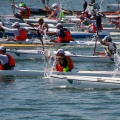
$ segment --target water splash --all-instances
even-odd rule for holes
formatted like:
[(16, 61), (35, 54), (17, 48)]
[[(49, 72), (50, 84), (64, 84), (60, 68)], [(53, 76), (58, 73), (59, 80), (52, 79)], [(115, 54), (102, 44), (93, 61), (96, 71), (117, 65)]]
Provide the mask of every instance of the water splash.
[(114, 53), (114, 58), (115, 66), (114, 70), (113, 77), (118, 77), (117, 73), (119, 73), (120, 71), (120, 57), (118, 53), (116, 53), (115, 55)]
[(56, 55), (53, 51), (52, 49), (50, 50), (45, 50), (45, 60), (44, 58), (45, 62), (44, 61), (45, 65), (45, 68), (44, 77), (49, 78), (53, 71), (56, 61)]

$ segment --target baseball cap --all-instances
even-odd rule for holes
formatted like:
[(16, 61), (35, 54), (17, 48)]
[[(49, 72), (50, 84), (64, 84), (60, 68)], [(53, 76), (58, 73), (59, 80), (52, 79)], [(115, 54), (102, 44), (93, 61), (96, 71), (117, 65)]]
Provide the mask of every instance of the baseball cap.
[(6, 48), (4, 46), (0, 46), (0, 50), (5, 51), (6, 51)]
[(21, 7), (26, 7), (26, 4), (22, 2), (18, 5)]
[(57, 7), (58, 7), (58, 4), (56, 3), (55, 2), (52, 6), (52, 8)]
[(56, 27), (61, 26), (62, 26), (62, 23), (57, 23)]
[(63, 54), (64, 56), (65, 53), (63, 49), (58, 49), (56, 53), (57, 54)]
[(13, 28), (15, 26), (20, 26), (19, 22), (16, 22), (12, 24)]

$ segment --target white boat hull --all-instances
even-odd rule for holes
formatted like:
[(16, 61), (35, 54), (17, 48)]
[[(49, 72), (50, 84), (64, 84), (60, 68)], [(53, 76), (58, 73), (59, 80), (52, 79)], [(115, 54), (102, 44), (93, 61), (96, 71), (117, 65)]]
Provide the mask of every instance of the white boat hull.
[(37, 77), (42, 76), (43, 78), (44, 72), (45, 71), (33, 70), (0, 70), (0, 76), (18, 76), (22, 77), (20, 76), (27, 77)]
[(60, 75), (62, 76), (58, 75), (60, 76), (56, 75), (52, 75), (51, 78), (51, 80), (54, 86), (57, 87), (62, 87), (60, 86), (68, 87), (72, 87), (83, 88), (81, 89), (86, 88), (92, 88), (101, 89), (116, 88), (120, 88), (120, 76), (119, 78), (105, 77), (89, 76), (69, 76), (65, 75), (67, 76)]
[[(0, 39), (1, 46), (2, 45), (7, 46), (8, 48), (8, 46), (12, 47), (13, 46), (17, 48), (17, 47), (22, 46), (20, 47), (25, 46), (27, 47), (28, 46), (36, 47), (40, 47), (41, 46), (42, 47), (41, 41), (39, 40), (27, 39), (29, 40), (23, 41), (7, 41), (7, 39)], [(44, 41), (44, 45), (45, 47), (53, 45), (62, 46), (66, 45), (69, 46), (80, 46), (84, 47), (82, 46), (87, 47), (94, 47), (95, 45), (95, 41), (93, 40), (89, 41), (91, 40), (87, 41), (78, 41), (80, 40), (71, 41), (68, 43), (63, 43), (49, 42), (49, 40), (44, 40), (43, 43)], [(102, 46), (104, 45), (100, 44), (100, 42), (99, 41), (97, 44), (97, 45)], [(120, 42), (113, 42), (117, 44), (115, 45), (120, 45)], [(49, 39), (48, 37), (47, 39)]]
[(7, 53), (11, 55), (15, 60), (21, 60), (34, 59), (42, 59), (44, 57), (44, 53), (43, 50), (19, 50), (14, 49), (10, 50), (7, 50)]
[[(65, 77), (75, 76), (75, 80), (77, 76), (79, 78), (82, 76), (94, 76), (101, 77), (105, 76), (103, 77), (108, 77), (112, 78), (112, 76), (120, 76), (120, 72), (106, 71), (86, 71), (72, 72), (56, 72), (54, 71), (52, 75), (54, 77), (59, 77), (57, 78), (62, 77), (64, 78)], [(38, 70), (0, 70), (0, 76), (19, 76), (23, 77), (21, 76), (26, 77), (44, 77), (44, 75), (45, 71), (43, 70), (44, 71), (40, 70), (42, 71)]]
[[(35, 59), (43, 59), (44, 57), (44, 51), (42, 50), (26, 50), (22, 49), (24, 50), (20, 49), (22, 50), (10, 49), (12, 50), (7, 49), (7, 53), (11, 55), (11, 57), (12, 55), (14, 59), (19, 60)], [(65, 51), (66, 56), (72, 57), (70, 58), (75, 62), (108, 62), (106, 63), (110, 62), (114, 63), (114, 59), (112, 58), (106, 57), (94, 56), (90, 55), (92, 56), (84, 55), (77, 55), (73, 53), (68, 52), (70, 51)], [(56, 51), (53, 51), (54, 54), (56, 54)]]
[(107, 11), (116, 11), (120, 9), (120, 3), (118, 4), (107, 4), (106, 9), (107, 7)]

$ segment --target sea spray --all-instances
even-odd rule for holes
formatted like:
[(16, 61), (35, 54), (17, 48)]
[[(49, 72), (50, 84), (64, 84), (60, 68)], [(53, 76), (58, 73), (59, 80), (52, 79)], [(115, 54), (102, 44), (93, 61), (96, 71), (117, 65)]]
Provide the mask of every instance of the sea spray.
[(52, 51), (54, 50), (46, 50), (45, 53), (45, 57), (44, 62), (45, 60), (44, 64), (45, 62), (45, 68), (44, 77), (45, 77), (49, 78), (53, 71), (56, 61), (56, 54)]
[(115, 54), (114, 55), (114, 59), (115, 65), (113, 77), (118, 77), (117, 74), (118, 73), (120, 72), (120, 57), (118, 53), (117, 53)]

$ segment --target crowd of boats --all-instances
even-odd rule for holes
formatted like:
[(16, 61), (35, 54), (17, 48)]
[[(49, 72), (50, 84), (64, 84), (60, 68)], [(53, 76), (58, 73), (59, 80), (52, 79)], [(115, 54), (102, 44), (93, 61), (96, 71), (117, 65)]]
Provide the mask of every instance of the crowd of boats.
[[(36, 10), (33, 8), (31, 8), (31, 13), (34, 14), (39, 14), (35, 12), (37, 12), (44, 18), (44, 22), (48, 24), (50, 32), (51, 31), (56, 31), (56, 24), (61, 22), (63, 26), (69, 29), (74, 40), (69, 42), (70, 43), (60, 43), (50, 42), (50, 37), (45, 34), (44, 36), (43, 34), (43, 44), (38, 38), (39, 36), (33, 32), (29, 32), (29, 38), (24, 41), (8, 41), (8, 37), (12, 37), (14, 36), (13, 32), (3, 31), (5, 32), (0, 33), (0, 42), (1, 46), (5, 46), (7, 49), (7, 53), (11, 55), (16, 60), (40, 59), (42, 60), (45, 59), (45, 51), (43, 47), (49, 51), (49, 47), (55, 47), (60, 48), (66, 46), (71, 46), (88, 47), (88, 49), (92, 48), (93, 50), (95, 47), (96, 42), (96, 38), (94, 35), (97, 33), (92, 33), (84, 32), (79, 28), (77, 22), (81, 19), (76, 17), (75, 15), (71, 15), (73, 12), (63, 9), (64, 13), (69, 15), (65, 15), (64, 18), (60, 19), (54, 19), (45, 18), (45, 16), (42, 16), (49, 13), (49, 11), (46, 12), (44, 9), (40, 9)], [(120, 72), (119, 70), (117, 71), (90, 71), (68, 72), (55, 72), (55, 71), (51, 74), (49, 75), (50, 79), (55, 86), (68, 86), (72, 87), (89, 88), (120, 88)], [(114, 40), (119, 39), (120, 34), (119, 29), (120, 28), (114, 28), (114, 25), (111, 25), (109, 20), (119, 18), (119, 14), (118, 14), (114, 12), (105, 12), (102, 14), (106, 16), (102, 18), (102, 23), (104, 27), (103, 30), (98, 32), (100, 38), (104, 38), (106, 36), (111, 36), (118, 49), (118, 55), (117, 53), (119, 60), (119, 52), (120, 42)], [(69, 51), (65, 51), (65, 55), (71, 57), (71, 59), (75, 62), (109, 62), (115, 64), (115, 60), (113, 56), (111, 57), (105, 57), (92, 55), (85, 55), (73, 53)], [(32, 29), (38, 29), (35, 27), (31, 27), (28, 23), (27, 25), (28, 22), (32, 23), (36, 23), (39, 19), (38, 16), (34, 15), (31, 18), (22, 20), (16, 18), (12, 15), (1, 15), (0, 17), (5, 26), (11, 26), (15, 21), (20, 22), (20, 26), (25, 28), (28, 31)], [(7, 75), (22, 76), (32, 76), (36, 77), (41, 76), (43, 77), (45, 71), (33, 70), (0, 70), (0, 75), (7, 76)], [(103, 47), (103, 45), (98, 42), (97, 44), (99, 47)], [(56, 55), (56, 50), (55, 50), (51, 52), (55, 55)], [(82, 12), (81, 11), (76, 11), (74, 12), (78, 13), (82, 14)], [(81, 40), (81, 38), (87, 38), (87, 40)], [(41, 48), (39, 50), (35, 49), (37, 48)]]

